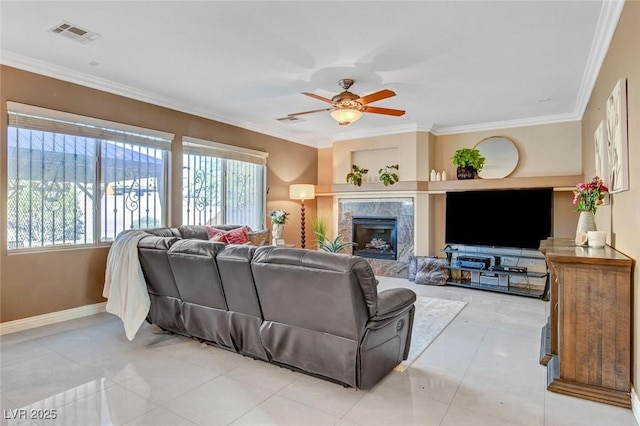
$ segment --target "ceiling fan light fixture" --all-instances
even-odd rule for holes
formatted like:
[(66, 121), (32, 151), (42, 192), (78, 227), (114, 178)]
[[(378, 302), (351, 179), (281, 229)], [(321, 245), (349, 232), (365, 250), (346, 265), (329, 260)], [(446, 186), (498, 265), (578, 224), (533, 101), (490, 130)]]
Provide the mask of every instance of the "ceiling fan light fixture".
[(352, 123), (356, 121), (362, 117), (364, 108), (362, 104), (354, 100), (350, 99), (345, 99), (334, 105), (336, 106), (329, 114), (341, 125), (346, 125)]
[(363, 113), (358, 109), (344, 108), (337, 108), (330, 112), (330, 114), (334, 120), (335, 120), (341, 125), (346, 125), (354, 122), (358, 120), (362, 117)]

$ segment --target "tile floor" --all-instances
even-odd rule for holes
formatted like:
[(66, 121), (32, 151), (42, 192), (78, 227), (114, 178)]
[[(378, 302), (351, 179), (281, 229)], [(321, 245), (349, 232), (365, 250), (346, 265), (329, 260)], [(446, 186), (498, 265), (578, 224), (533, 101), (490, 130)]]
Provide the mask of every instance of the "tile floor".
[[(469, 304), (408, 370), (402, 373), (392, 372), (371, 391), (357, 391), (201, 344), (191, 339), (159, 333), (147, 324), (132, 342), (126, 341), (120, 320), (107, 313), (0, 337), (1, 374), (0, 403), (3, 425), (195, 425), (425, 425), (505, 426), (510, 425), (637, 425), (631, 411), (545, 391), (546, 369), (538, 364), (540, 332), (549, 308), (548, 302), (520, 297), (449, 287), (418, 286), (401, 279), (381, 278), (381, 289), (402, 286), (412, 288), (418, 295), (465, 301)], [(11, 417), (50, 414), (55, 410), (56, 420), (16, 419)]]

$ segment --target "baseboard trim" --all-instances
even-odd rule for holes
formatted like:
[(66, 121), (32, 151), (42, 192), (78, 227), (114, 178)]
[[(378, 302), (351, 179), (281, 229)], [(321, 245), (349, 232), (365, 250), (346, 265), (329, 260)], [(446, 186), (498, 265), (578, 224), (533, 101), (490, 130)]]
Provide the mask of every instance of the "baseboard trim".
[(106, 302), (92, 304), (46, 314), (0, 323), (0, 335), (9, 334), (56, 323), (101, 313), (106, 311)]
[(638, 424), (640, 424), (640, 399), (639, 399), (634, 387), (632, 385), (631, 390), (631, 408), (635, 419)]

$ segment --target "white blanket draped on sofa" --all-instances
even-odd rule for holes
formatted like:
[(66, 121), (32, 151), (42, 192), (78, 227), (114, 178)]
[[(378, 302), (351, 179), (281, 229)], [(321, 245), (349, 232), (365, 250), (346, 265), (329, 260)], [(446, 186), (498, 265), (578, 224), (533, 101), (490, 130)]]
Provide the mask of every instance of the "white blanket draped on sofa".
[(140, 239), (148, 234), (139, 230), (127, 230), (118, 234), (110, 249), (107, 260), (103, 296), (108, 299), (106, 307), (106, 311), (120, 317), (123, 322), (127, 338), (132, 341), (138, 330), (147, 317), (150, 307), (150, 300), (146, 284), (139, 260), (137, 246)]

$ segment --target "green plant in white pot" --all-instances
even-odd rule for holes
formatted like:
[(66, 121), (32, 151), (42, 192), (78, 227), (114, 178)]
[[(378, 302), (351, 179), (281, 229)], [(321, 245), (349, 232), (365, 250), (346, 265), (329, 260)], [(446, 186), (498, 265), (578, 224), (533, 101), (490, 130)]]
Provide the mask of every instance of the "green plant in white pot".
[(485, 157), (481, 156), (478, 149), (466, 148), (458, 149), (452, 158), (453, 164), (458, 166), (457, 171), (457, 177), (459, 180), (466, 179), (473, 179), (476, 177), (477, 173), (481, 171), (484, 165)]
[(272, 237), (274, 240), (282, 238), (283, 230), (288, 218), (289, 213), (281, 209), (276, 209), (269, 212), (269, 214), (272, 224)]

